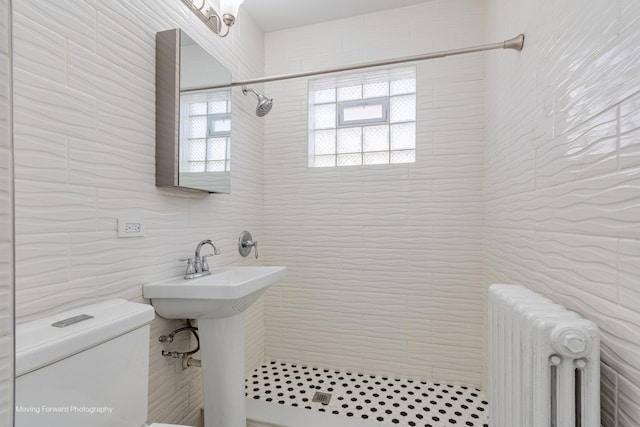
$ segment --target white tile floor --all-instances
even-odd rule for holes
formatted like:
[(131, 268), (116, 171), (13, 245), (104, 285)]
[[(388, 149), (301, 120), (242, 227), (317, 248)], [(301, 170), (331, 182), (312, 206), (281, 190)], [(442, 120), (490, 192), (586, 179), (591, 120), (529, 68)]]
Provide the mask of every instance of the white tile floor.
[[(264, 364), (255, 370), (246, 381), (246, 394), (248, 398), (283, 405), (295, 407), (392, 425), (430, 427), (475, 426), (488, 427), (487, 412), (487, 402), (480, 390), (466, 386), (442, 384), (351, 373), (272, 361)], [(331, 394), (331, 399), (328, 404), (312, 402), (313, 396), (317, 391)]]

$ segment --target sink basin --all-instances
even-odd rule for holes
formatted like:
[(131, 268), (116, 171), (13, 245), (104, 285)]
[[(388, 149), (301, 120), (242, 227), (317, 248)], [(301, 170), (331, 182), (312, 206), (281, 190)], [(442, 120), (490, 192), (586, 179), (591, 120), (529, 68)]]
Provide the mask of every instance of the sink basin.
[(213, 319), (233, 316), (243, 312), (256, 301), (269, 286), (286, 276), (286, 267), (276, 266), (264, 267), (233, 267), (212, 269), (210, 275), (194, 279), (185, 280), (182, 276), (166, 282), (143, 285), (143, 297), (150, 299), (156, 311), (160, 316), (171, 319)]

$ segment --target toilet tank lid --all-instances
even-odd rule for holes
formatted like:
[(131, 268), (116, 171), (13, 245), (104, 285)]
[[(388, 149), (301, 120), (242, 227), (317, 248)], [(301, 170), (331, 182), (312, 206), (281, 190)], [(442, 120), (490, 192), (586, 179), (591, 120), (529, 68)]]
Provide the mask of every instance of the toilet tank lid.
[[(148, 324), (155, 318), (153, 306), (127, 301), (123, 299), (114, 299), (87, 306), (81, 307), (16, 326), (16, 376), (22, 375), (78, 353)], [(93, 317), (64, 327), (55, 327), (51, 324), (67, 319), (82, 315), (87, 315)]]

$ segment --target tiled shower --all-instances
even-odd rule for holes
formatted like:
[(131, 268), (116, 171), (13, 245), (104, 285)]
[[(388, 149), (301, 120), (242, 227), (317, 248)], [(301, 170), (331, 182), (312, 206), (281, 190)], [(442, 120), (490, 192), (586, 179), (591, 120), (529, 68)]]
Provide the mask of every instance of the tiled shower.
[[(3, 230), (11, 230), (12, 182), (15, 186), (15, 243), (10, 232), (2, 237), (0, 300), (0, 386), (2, 408), (11, 407), (12, 277), (12, 247), (15, 251), (15, 322), (21, 323), (95, 301), (118, 297), (142, 302), (141, 285), (180, 274), (182, 267), (177, 261), (201, 238), (214, 238), (224, 253), (215, 259), (216, 265), (287, 265), (288, 273), (246, 315), (247, 382), (262, 369), (300, 367), (326, 375), (361, 378), (411, 381), (439, 392), (435, 384), (465, 387), (464, 394), (486, 385), (486, 287), (492, 283), (523, 283), (597, 323), (602, 333), (602, 423), (605, 427), (637, 425), (640, 416), (640, 220), (640, 49), (640, 4), (634, 0), (583, 1), (431, 0), (412, 6), (264, 34), (248, 12), (243, 14), (226, 40), (213, 36), (180, 2), (77, 0), (65, 2), (13, 0), (14, 158), (9, 143), (0, 140)], [(234, 91), (232, 195), (201, 196), (154, 187), (155, 32), (180, 27), (230, 69), (236, 79), (317, 69), (497, 41), (525, 32), (526, 42), (523, 52), (489, 52), (417, 64), (417, 156), (415, 164), (317, 169), (307, 168), (307, 80), (267, 83), (262, 89), (277, 101), (265, 119), (253, 117), (253, 101)], [(175, 361), (161, 357), (157, 336), (177, 327), (178, 322), (157, 318), (152, 325), (149, 419), (196, 425), (201, 418), (202, 388), (198, 369), (178, 370)], [(143, 239), (117, 239), (115, 218), (125, 215), (143, 218), (148, 232)], [(260, 259), (240, 258), (234, 250), (238, 234), (246, 228), (260, 241)], [(10, 425), (10, 411), (0, 412), (0, 425)], [(0, 62), (6, 63), (7, 43), (2, 44)], [(2, 66), (3, 90), (7, 87), (7, 66)]]
[[(267, 84), (265, 91), (282, 102), (265, 123), (265, 244), (269, 264), (290, 266), (289, 274), (265, 299), (265, 350), (271, 357), (363, 372), (481, 385), (482, 379), (482, 210), (484, 57), (482, 53), (416, 64), (416, 163), (363, 167), (307, 168), (307, 108), (307, 81), (297, 80)], [(323, 24), (272, 33), (266, 36), (266, 75), (292, 73), (302, 64), (312, 69), (473, 45), (483, 38), (485, 6), (482, 2), (426, 2), (415, 6), (332, 22), (330, 32)], [(391, 33), (372, 30), (385, 23), (399, 28)], [(446, 29), (456, 27), (458, 34), (454, 39)]]

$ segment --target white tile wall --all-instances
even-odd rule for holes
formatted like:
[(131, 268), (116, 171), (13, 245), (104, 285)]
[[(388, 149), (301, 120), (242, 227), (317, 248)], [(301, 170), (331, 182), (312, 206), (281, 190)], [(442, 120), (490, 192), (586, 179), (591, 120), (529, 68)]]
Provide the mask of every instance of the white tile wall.
[[(183, 273), (184, 266), (175, 260), (192, 252), (199, 240), (210, 238), (216, 241), (224, 253), (212, 260), (214, 266), (257, 263), (253, 258), (240, 258), (235, 247), (241, 230), (250, 230), (259, 241), (263, 236), (263, 121), (253, 117), (254, 101), (234, 91), (232, 195), (199, 195), (155, 187), (155, 32), (180, 27), (230, 69), (237, 80), (260, 76), (264, 70), (263, 35), (245, 10), (227, 39), (217, 38), (180, 2), (84, 0), (61, 2), (39, 0), (15, 3), (15, 141), (17, 322), (24, 322), (98, 300), (119, 297), (141, 301), (141, 285)], [(152, 325), (149, 420), (160, 422), (198, 424), (203, 397), (199, 369), (183, 371), (175, 361), (161, 357), (157, 336), (175, 329), (178, 323), (157, 318)], [(251, 370), (264, 359), (263, 301), (247, 313), (247, 370)], [(117, 239), (116, 217), (131, 216), (143, 219), (147, 229), (144, 239)], [(6, 279), (3, 275), (0, 290), (0, 333), (7, 334)], [(7, 168), (5, 139), (1, 140), (0, 197), (6, 200)], [(0, 235), (0, 253), (4, 264), (8, 237)], [(0, 407), (6, 408), (6, 387), (1, 385)], [(188, 337), (181, 337), (180, 348), (188, 347)], [(9, 220), (5, 211), (0, 214), (3, 224)], [(0, 365), (0, 377), (8, 370)], [(0, 363), (8, 359), (0, 354)]]
[(518, 282), (536, 289), (596, 322), (602, 330), (602, 422), (605, 427), (637, 425), (640, 418), (640, 310), (639, 229), (640, 161), (637, 156), (640, 95), (640, 50), (640, 9), (637, 1), (590, 0), (588, 7), (578, 1), (489, 0), (487, 16), (487, 34), (490, 39), (504, 39), (523, 32), (527, 35), (523, 52), (487, 53), (486, 120), (484, 190), (485, 203), (484, 264), (485, 285), (494, 282)]
[[(265, 262), (289, 266), (288, 276), (269, 290), (266, 297), (266, 358), (288, 360), (371, 373), (480, 384), (482, 373), (482, 290), (481, 262), (482, 224), (483, 56), (473, 55), (417, 64), (418, 94), (417, 163), (409, 165), (324, 169), (307, 169), (307, 81), (295, 80), (266, 85), (265, 92), (276, 101), (265, 125)], [(275, 74), (317, 69), (483, 43), (484, 2), (473, 0), (434, 0), (420, 5), (266, 34), (266, 74)]]
[(14, 256), (13, 231), (13, 158), (10, 121), (11, 117), (11, 77), (10, 73), (11, 67), (11, 3), (6, 0), (0, 0), (0, 426), (9, 426), (13, 425), (13, 370), (14, 362), (13, 351), (14, 347), (13, 330), (13, 295), (14, 281), (13, 260)]

